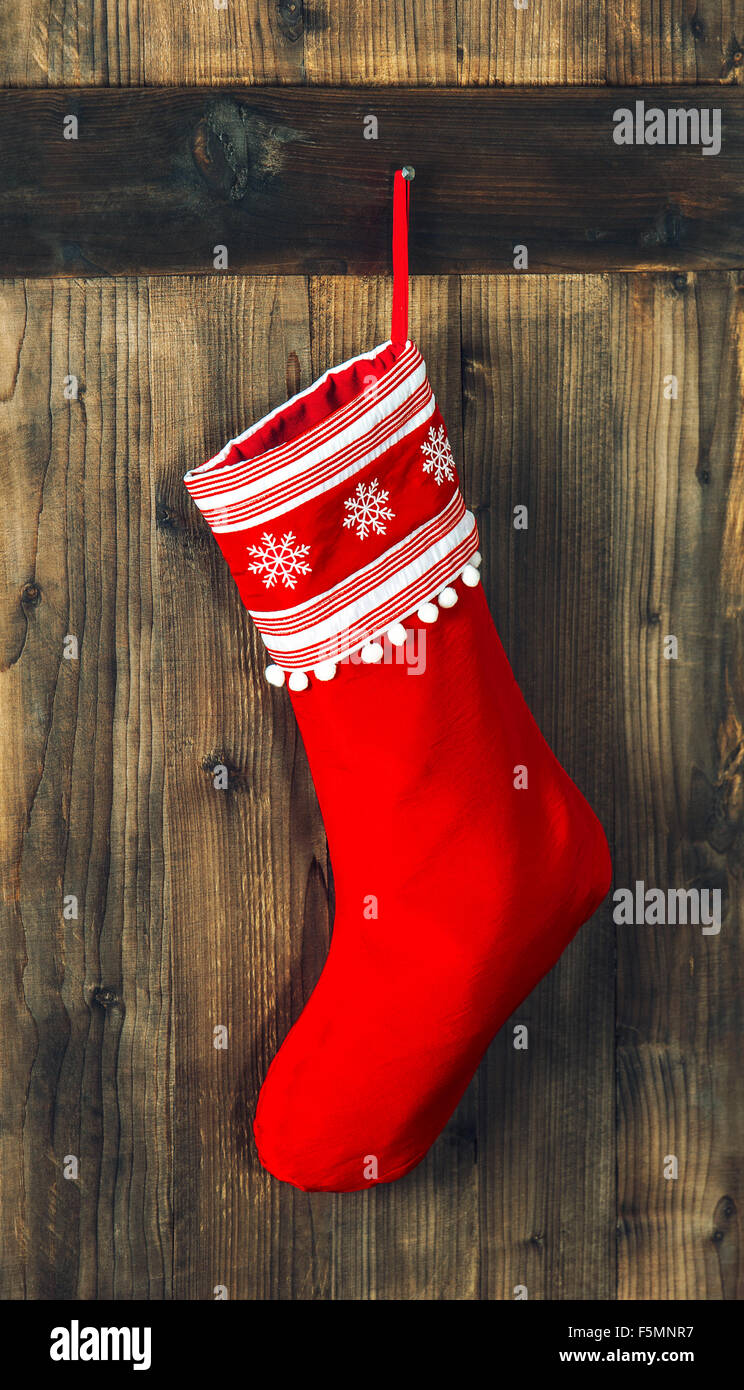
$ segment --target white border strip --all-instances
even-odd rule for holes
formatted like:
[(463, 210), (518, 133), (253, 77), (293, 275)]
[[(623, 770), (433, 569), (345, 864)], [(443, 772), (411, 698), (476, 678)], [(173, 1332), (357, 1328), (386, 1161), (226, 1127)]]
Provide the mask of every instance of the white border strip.
[[(352, 477), (426, 422), (436, 410), (436, 403), (433, 394), (425, 407), (415, 415), (403, 426), (374, 449), (364, 454), (342, 472), (335, 472), (323, 482), (302, 493), (293, 493), (290, 498), (273, 508), (237, 521), (220, 523), (216, 515), (208, 518), (211, 529), (216, 533), (224, 533), (240, 531), (263, 525), (331, 490)], [(324, 458), (336, 453), (336, 449), (324, 451)]]
[(457, 488), (443, 509), (360, 569), (347, 576), (330, 588), (298, 604), (283, 609), (261, 610), (250, 609), (251, 615), (262, 632), (300, 631), (313, 626), (313, 613), (319, 610), (335, 611), (346, 606), (358, 595), (380, 587), (397, 568), (402, 569), (453, 530), (467, 516), (461, 492)]
[[(478, 548), (478, 528), (474, 525), (470, 535), (433, 570), (429, 570), (403, 593), (383, 606), (376, 609), (354, 628), (346, 631), (330, 641), (281, 655), (278, 663), (286, 670), (310, 670), (321, 661), (340, 662), (375, 637), (383, 637), (391, 624), (409, 619), (422, 604), (432, 599), (457, 578)], [(271, 642), (266, 642), (267, 649), (273, 656)]]
[[(263, 416), (238, 435), (229, 440), (217, 454), (184, 475), (184, 479), (201, 481), (208, 472), (218, 467), (224, 460), (234, 446), (241, 443), (283, 413), (290, 405), (309, 396), (334, 376), (343, 372), (357, 363), (367, 361), (372, 362), (385, 350), (393, 346), (392, 340), (387, 340), (370, 351), (354, 356), (342, 363), (330, 368), (307, 387), (298, 392)], [(390, 369), (391, 373), (405, 356), (409, 349), (415, 346), (412, 341), (408, 340), (398, 361), (393, 363)], [(242, 458), (235, 461), (235, 465), (244, 464), (249, 460)], [(383, 383), (387, 373), (378, 379)], [(302, 441), (299, 435), (297, 442)]]
[[(231, 482), (234, 487), (259, 479), (282, 467), (287, 463), (301, 458), (311, 450), (342, 430), (368, 411), (370, 406), (368, 389), (359, 389), (344, 406), (337, 407), (326, 404), (326, 411), (315, 424), (302, 428), (287, 441), (266, 449), (253, 456), (245, 457), (240, 452), (238, 458), (200, 476), (185, 475), (184, 481), (193, 498), (214, 494), (218, 484), (224, 486)], [(412, 343), (393, 364), (376, 381), (375, 399), (382, 402), (423, 360), (420, 353)], [(288, 410), (296, 400), (293, 396), (278, 410)]]
[(279, 468), (274, 469), (251, 482), (194, 499), (202, 512), (216, 508), (221, 509), (260, 495), (270, 487), (276, 487), (293, 480), (316, 465), (341, 452), (393, 414), (425, 382), (426, 370), (423, 361), (401, 384), (382, 401), (372, 405), (354, 422), (315, 448)]
[[(444, 537), (407, 566), (400, 570), (389, 580), (371, 590), (358, 600), (340, 610), (332, 616), (296, 633), (271, 636), (271, 653), (281, 654), (322, 643), (353, 627), (379, 606), (396, 597), (446, 557), (468, 538), (475, 526), (475, 517), (467, 511), (462, 520)], [(256, 613), (251, 610), (251, 615), (259, 626)]]

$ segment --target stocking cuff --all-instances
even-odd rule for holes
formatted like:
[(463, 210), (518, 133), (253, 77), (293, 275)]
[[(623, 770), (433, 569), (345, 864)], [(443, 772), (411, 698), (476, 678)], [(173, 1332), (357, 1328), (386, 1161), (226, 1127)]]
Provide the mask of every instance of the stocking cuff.
[[(453, 581), (477, 582), (478, 538), (474, 516), (465, 509), (447, 433), (430, 386), (422, 356), (413, 343), (386, 343), (335, 368), (231, 441), (217, 455), (185, 475), (184, 484), (210, 526), (274, 662), (277, 682), (284, 672), (330, 674), (335, 664), (361, 648), (377, 660), (378, 639), (386, 633), (399, 642), (403, 623), (414, 613), (431, 622), (435, 597), (446, 608), (456, 600)], [(303, 676), (295, 675), (293, 688), (302, 688)]]

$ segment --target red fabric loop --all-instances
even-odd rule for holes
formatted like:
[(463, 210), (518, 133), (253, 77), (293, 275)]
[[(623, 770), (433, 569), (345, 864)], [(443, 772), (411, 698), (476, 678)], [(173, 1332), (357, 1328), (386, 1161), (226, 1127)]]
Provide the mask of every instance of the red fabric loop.
[(392, 258), (393, 262), (393, 296), (391, 340), (394, 345), (405, 343), (408, 338), (408, 238), (410, 182), (404, 178), (401, 170), (397, 170), (394, 177)]

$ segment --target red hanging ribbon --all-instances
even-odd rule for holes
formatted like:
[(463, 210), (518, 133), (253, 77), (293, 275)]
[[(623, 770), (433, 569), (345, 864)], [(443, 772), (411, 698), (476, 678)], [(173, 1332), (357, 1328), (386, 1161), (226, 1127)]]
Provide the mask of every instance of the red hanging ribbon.
[(391, 338), (393, 345), (404, 344), (408, 339), (408, 238), (410, 187), (410, 181), (405, 179), (401, 170), (396, 170), (394, 177), (393, 204), (393, 230), (392, 249), (393, 271), (393, 296)]

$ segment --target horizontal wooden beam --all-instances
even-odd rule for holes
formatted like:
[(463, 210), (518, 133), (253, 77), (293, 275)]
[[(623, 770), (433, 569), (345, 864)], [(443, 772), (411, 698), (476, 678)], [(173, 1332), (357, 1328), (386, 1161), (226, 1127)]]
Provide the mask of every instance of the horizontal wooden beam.
[[(463, 89), (58, 89), (0, 92), (0, 239), (3, 273), (35, 276), (214, 271), (214, 247), (226, 246), (228, 273), (372, 273), (390, 270), (391, 171), (403, 162), (415, 165), (411, 245), (411, 273), (510, 272), (516, 244), (527, 248), (517, 267), (537, 272), (744, 267), (744, 100), (738, 87), (675, 88)], [(630, 110), (633, 129), (674, 135), (677, 111), (688, 111), (714, 149), (716, 110), (721, 114), (721, 152), (705, 154), (705, 144), (615, 143), (616, 111)]]

